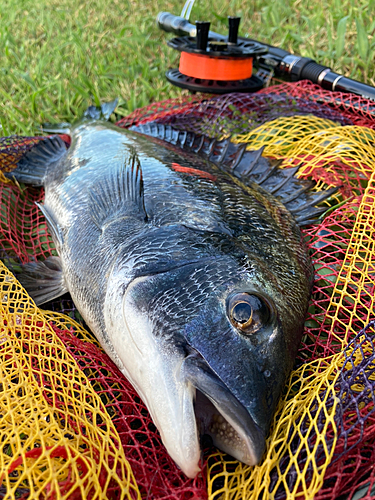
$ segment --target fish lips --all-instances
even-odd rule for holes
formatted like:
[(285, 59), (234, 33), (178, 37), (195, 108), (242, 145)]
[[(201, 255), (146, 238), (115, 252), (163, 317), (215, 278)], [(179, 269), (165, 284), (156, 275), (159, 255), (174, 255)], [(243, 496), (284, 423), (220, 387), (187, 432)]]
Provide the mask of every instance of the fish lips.
[(248, 411), (232, 393), (222, 381), (211, 369), (207, 363), (197, 352), (185, 358), (181, 370), (183, 375), (197, 390), (196, 414), (198, 426), (202, 434), (208, 434), (212, 439), (214, 445), (244, 463), (251, 466), (258, 464), (261, 459), (265, 449), (265, 433), (256, 423)]

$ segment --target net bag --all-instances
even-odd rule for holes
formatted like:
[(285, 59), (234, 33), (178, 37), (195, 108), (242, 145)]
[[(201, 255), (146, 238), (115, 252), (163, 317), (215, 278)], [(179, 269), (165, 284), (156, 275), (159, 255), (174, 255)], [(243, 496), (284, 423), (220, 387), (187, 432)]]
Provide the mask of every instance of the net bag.
[[(216, 97), (196, 97), (164, 101), (137, 111), (117, 123), (124, 127), (154, 121), (220, 138), (233, 135), (233, 140), (247, 143), (252, 150), (265, 146), (264, 156), (283, 159), (284, 169), (303, 162), (299, 175), (314, 179), (318, 190), (337, 185), (339, 191), (327, 203), (327, 211), (320, 223), (303, 229), (310, 249), (315, 270), (315, 283), (303, 337), (295, 366), (276, 412), (263, 461), (256, 467), (245, 466), (212, 448), (204, 449), (200, 472), (194, 480), (187, 479), (170, 459), (143, 403), (88, 330), (68, 296), (47, 305), (47, 310), (38, 309), (5, 265), (0, 267), (0, 374), (1, 498), (92, 499), (100, 498), (197, 499), (302, 499), (375, 498), (375, 420), (374, 407), (375, 361), (374, 342), (375, 324), (374, 311), (375, 140), (373, 104), (358, 97), (325, 91), (307, 82), (270, 87), (255, 94), (233, 94)], [(12, 265), (34, 259), (44, 259), (56, 252), (45, 222), (34, 201), (43, 201), (43, 190), (18, 186), (3, 179), (0, 188), (0, 243), (5, 263)], [(0, 140), (1, 171), (9, 171), (39, 138), (8, 137)]]

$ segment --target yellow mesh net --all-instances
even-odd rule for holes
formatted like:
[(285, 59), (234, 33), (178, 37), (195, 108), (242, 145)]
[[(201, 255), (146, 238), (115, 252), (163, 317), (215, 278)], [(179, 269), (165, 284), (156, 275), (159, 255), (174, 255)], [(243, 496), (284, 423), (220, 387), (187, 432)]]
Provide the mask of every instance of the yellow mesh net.
[[(265, 156), (285, 158), (284, 166), (305, 163), (299, 174), (319, 179), (318, 188), (329, 185), (342, 186), (339, 192), (327, 205), (328, 216), (320, 225), (306, 231), (305, 236), (312, 250), (317, 276), (317, 283), (298, 360), (275, 416), (265, 458), (258, 467), (248, 467), (217, 452), (208, 458), (207, 476), (209, 499), (243, 499), (314, 498), (324, 485), (327, 469), (344, 435), (343, 454), (347, 448), (347, 442), (356, 439), (356, 422), (360, 421), (362, 432), (366, 432), (366, 416), (371, 405), (366, 398), (359, 400), (366, 385), (358, 375), (355, 384), (345, 385), (345, 381), (375, 353), (369, 336), (358, 337), (358, 333), (373, 317), (374, 292), (375, 156), (375, 131), (359, 126), (340, 126), (329, 120), (310, 116), (278, 118), (261, 126), (244, 135), (237, 136), (237, 141), (249, 143), (251, 150), (265, 145)], [(4, 498), (18, 498), (29, 491), (27, 498), (109, 498), (112, 491), (121, 491), (119, 498), (138, 498), (140, 494), (115, 428), (96, 387), (91, 383), (51, 326), (73, 331), (88, 343), (96, 341), (68, 316), (39, 310), (7, 269), (2, 265), (0, 295), (1, 319), (0, 347), (1, 353), (1, 467)], [(348, 435), (342, 402), (351, 390), (357, 408), (348, 413), (352, 426)], [(371, 362), (361, 371), (367, 381), (375, 381), (373, 370), (367, 375)]]
[[(27, 491), (30, 498), (78, 498), (107, 499), (108, 489), (117, 485), (122, 492), (121, 498), (139, 498), (137, 487), (130, 467), (126, 459), (116, 430), (99, 397), (84, 374), (50, 326), (52, 318), (66, 328), (72, 324), (72, 320), (63, 316), (59, 317), (40, 311), (5, 266), (0, 264), (1, 281), (0, 302), (0, 340), (1, 344), (0, 379), (1, 385), (0, 400), (1, 416), (0, 436), (2, 448), (0, 458), (3, 485), (5, 489), (4, 499), (18, 498)], [(75, 324), (77, 333), (81, 328)]]
[(323, 165), (334, 165), (338, 162), (343, 163), (363, 174), (366, 179), (373, 171), (375, 149), (374, 145), (375, 131), (364, 127), (356, 126), (339, 126), (330, 120), (324, 119), (310, 115), (305, 116), (279, 118), (264, 124), (248, 133), (237, 136), (237, 141), (249, 143), (249, 148), (256, 149), (265, 146), (265, 155), (280, 158), (285, 158), (284, 167), (293, 164), (297, 161), (304, 163), (299, 174), (312, 171), (315, 167)]

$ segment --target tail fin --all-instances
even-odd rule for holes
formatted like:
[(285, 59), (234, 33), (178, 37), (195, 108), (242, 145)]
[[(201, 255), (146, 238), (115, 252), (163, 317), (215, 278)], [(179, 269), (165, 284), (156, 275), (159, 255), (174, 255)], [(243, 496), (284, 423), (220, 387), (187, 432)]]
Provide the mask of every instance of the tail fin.
[[(104, 103), (99, 107), (93, 105), (88, 107), (83, 116), (79, 121), (96, 120), (104, 120), (108, 121), (111, 115), (115, 110), (117, 106), (118, 102), (118, 98), (110, 102)], [(43, 133), (60, 134), (68, 134), (69, 136), (72, 126), (72, 124), (68, 122), (56, 123), (58, 124), (46, 123), (42, 124), (41, 128)]]
[(101, 104), (100, 107), (93, 106), (89, 106), (83, 115), (83, 119), (104, 120), (108, 121), (111, 115), (117, 107), (118, 101), (118, 97), (116, 99), (110, 102)]

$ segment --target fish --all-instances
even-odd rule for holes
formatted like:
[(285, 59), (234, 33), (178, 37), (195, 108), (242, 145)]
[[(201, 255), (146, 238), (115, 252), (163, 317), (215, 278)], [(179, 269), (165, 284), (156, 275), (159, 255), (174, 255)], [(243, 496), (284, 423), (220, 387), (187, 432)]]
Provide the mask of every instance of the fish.
[(313, 192), (313, 182), (297, 178), (298, 167), (280, 169), (280, 163), (264, 158), (262, 149), (252, 151), (228, 139), (218, 140), (155, 123), (124, 129), (96, 117), (72, 127), (70, 147), (57, 135), (43, 139), (21, 158), (14, 170), (6, 175), (20, 183), (45, 187), (44, 203), (38, 205), (46, 220), (58, 254), (44, 260), (25, 263), (17, 276), (38, 306), (69, 292), (76, 307), (109, 356), (132, 384), (147, 407), (169, 454), (187, 477), (194, 478), (200, 470), (202, 436), (208, 436), (217, 448), (250, 466), (258, 464), (262, 458), (277, 405), (293, 365), (300, 342), (314, 276), (310, 255), (300, 228), (317, 220), (326, 209), (318, 205), (336, 191)]

